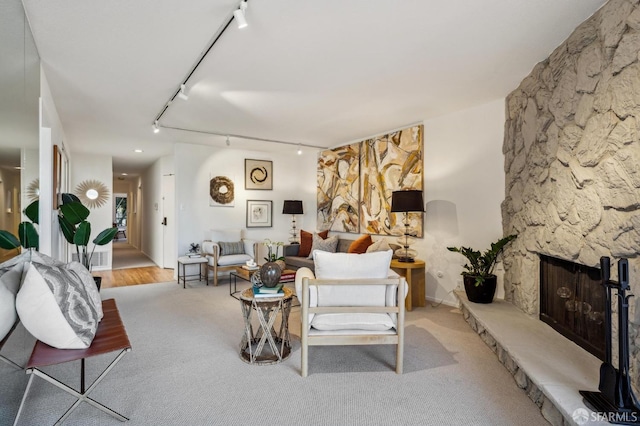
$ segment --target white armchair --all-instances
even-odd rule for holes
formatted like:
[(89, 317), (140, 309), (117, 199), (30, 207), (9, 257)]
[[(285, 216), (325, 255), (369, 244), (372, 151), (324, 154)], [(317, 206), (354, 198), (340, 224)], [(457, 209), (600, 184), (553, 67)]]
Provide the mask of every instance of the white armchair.
[(234, 230), (211, 230), (202, 245), (202, 253), (207, 259), (207, 272), (212, 271), (215, 286), (218, 286), (218, 272), (221, 271), (231, 270), (238, 266), (245, 264), (249, 260), (255, 260), (259, 243), (242, 237), (242, 233), (240, 229)]
[(305, 378), (308, 374), (308, 347), (318, 345), (345, 345), (390, 344), (396, 345), (396, 373), (401, 374), (403, 369), (404, 324), (405, 298), (408, 289), (405, 279), (389, 269), (393, 251), (378, 252), (362, 254), (331, 253), (314, 250), (315, 275), (309, 268), (303, 267), (297, 271), (295, 280), (296, 292), (301, 304), (301, 375)]

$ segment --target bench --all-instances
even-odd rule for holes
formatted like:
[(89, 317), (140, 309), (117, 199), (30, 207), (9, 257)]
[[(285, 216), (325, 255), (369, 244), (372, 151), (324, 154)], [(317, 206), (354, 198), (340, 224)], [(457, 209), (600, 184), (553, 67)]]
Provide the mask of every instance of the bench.
[[(61, 424), (81, 402), (85, 402), (122, 421), (127, 421), (127, 418), (111, 409), (88, 397), (88, 395), (122, 358), (125, 354), (131, 350), (131, 345), (114, 299), (102, 300), (103, 317), (98, 326), (96, 334), (90, 346), (85, 349), (57, 349), (37, 340), (25, 370), (30, 376), (28, 383), (14, 422), (15, 426), (24, 407), (27, 396), (36, 375), (74, 396), (78, 399), (55, 424)], [(80, 360), (80, 393), (41, 370), (42, 367), (65, 363)], [(85, 359), (115, 351), (120, 351), (117, 356), (88, 388), (85, 388)]]

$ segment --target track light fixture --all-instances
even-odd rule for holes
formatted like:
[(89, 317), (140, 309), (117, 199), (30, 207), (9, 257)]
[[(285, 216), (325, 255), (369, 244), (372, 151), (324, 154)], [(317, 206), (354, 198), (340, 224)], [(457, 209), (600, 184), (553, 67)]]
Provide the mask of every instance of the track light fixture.
[[(243, 0), (231, 14), (227, 15), (227, 19), (223, 22), (212, 39), (209, 44), (202, 52), (200, 56), (182, 80), (179, 89), (173, 92), (158, 114), (156, 115), (153, 127), (154, 133), (159, 133), (159, 128), (158, 121), (161, 119), (176, 98), (184, 100), (188, 100), (188, 95), (186, 91), (186, 85), (194, 73), (198, 68), (205, 58), (210, 52), (234, 19), (236, 20), (239, 28), (243, 28), (248, 25), (246, 20), (245, 13), (248, 4), (248, 0)], [(168, 128), (166, 125), (161, 127)]]
[(181, 84), (179, 94), (178, 92), (178, 97), (183, 100), (188, 100), (188, 96), (185, 91), (185, 84)]
[(228, 134), (226, 137), (226, 146), (230, 146), (230, 140)]
[(245, 12), (247, 8), (247, 3), (246, 1), (242, 1), (239, 6), (239, 8), (234, 11), (234, 18), (236, 19), (239, 30), (248, 26), (248, 24), (245, 17)]
[(300, 144), (298, 144), (298, 148), (297, 153), (298, 155), (302, 155), (303, 152)]

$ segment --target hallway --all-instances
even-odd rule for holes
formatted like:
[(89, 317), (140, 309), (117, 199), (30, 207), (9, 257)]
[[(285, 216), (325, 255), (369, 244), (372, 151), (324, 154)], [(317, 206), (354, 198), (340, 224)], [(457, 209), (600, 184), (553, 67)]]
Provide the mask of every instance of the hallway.
[(102, 288), (106, 288), (175, 281), (173, 269), (166, 269), (158, 267), (154, 262), (141, 252), (130, 245), (125, 241), (117, 241), (113, 243), (113, 258), (111, 271), (94, 271), (93, 275), (102, 277)]

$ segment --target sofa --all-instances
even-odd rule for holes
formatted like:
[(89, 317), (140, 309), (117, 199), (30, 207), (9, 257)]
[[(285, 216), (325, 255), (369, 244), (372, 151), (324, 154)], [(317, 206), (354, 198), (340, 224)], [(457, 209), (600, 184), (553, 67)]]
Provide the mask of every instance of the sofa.
[[(335, 253), (351, 253), (361, 253), (375, 251), (385, 251), (390, 249), (394, 252), (401, 248), (399, 245), (387, 242), (384, 238), (373, 241), (370, 235), (365, 234), (356, 239), (343, 238), (338, 235), (338, 241)], [(304, 238), (312, 238), (313, 234), (309, 233), (305, 231), (301, 231), (301, 244), (284, 245), (284, 259), (287, 269), (297, 270), (304, 267), (308, 268), (315, 273), (314, 261), (306, 256), (299, 256), (300, 247), (307, 244), (306, 248), (312, 255), (313, 245), (308, 241), (304, 242)], [(323, 239), (328, 239), (328, 231), (324, 231), (317, 234)]]
[[(284, 245), (284, 260), (286, 265), (286, 269), (296, 270), (303, 267), (306, 267), (313, 271), (315, 270), (314, 264), (314, 260), (299, 256), (298, 255), (300, 244)], [(350, 239), (339, 238), (336, 252), (343, 253), (347, 253), (350, 246), (356, 240)]]

